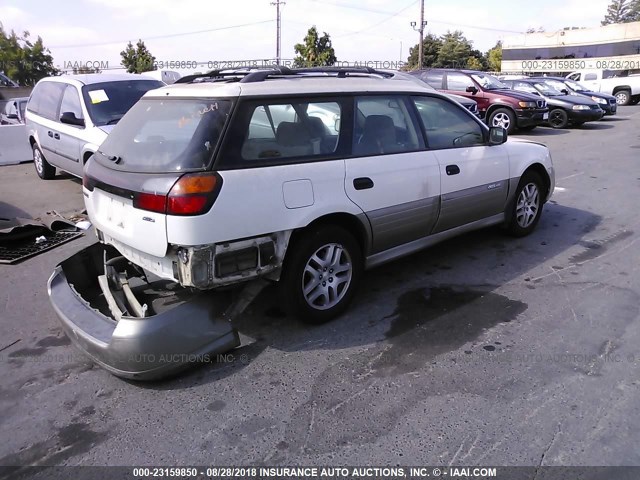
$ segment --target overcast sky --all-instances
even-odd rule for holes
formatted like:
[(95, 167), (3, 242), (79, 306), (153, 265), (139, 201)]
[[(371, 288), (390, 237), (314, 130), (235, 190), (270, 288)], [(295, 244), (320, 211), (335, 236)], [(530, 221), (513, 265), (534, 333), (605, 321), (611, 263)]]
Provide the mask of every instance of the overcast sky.
[[(29, 30), (33, 36), (40, 35), (51, 51), (56, 65), (63, 66), (65, 62), (103, 61), (114, 67), (119, 66), (119, 53), (129, 40), (143, 39), (157, 60), (208, 62), (230, 60), (267, 59), (275, 57), (276, 11), (270, 0), (74, 0), (55, 2), (48, 0), (0, 0), (0, 20), (6, 30)], [(410, 22), (419, 20), (420, 0), (365, 0), (287, 0), (282, 9), (282, 58), (294, 58), (294, 43), (301, 42), (311, 24), (330, 34), (339, 61), (394, 61), (407, 59), (409, 48), (417, 43), (418, 34), (411, 29)], [(440, 35), (449, 30), (462, 30), (467, 38), (472, 40), (475, 48), (486, 51), (499, 40), (532, 27), (553, 31), (568, 26), (592, 27), (599, 26), (610, 0), (483, 0), (425, 0), (425, 18), (428, 22), (427, 31)]]

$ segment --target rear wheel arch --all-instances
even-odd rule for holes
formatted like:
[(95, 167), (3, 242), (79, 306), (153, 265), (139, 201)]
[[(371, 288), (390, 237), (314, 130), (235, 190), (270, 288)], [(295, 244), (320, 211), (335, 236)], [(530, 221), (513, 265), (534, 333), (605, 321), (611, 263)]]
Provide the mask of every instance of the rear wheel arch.
[(297, 239), (307, 231), (321, 225), (334, 225), (342, 227), (355, 237), (364, 257), (367, 253), (371, 243), (370, 227), (361, 220), (355, 215), (347, 213), (332, 213), (320, 217), (312, 221), (305, 227), (294, 230), (289, 241), (289, 247), (293, 245)]
[(91, 156), (94, 155), (95, 152), (91, 151), (87, 151), (83, 153), (82, 160), (83, 165), (86, 164), (86, 163)]

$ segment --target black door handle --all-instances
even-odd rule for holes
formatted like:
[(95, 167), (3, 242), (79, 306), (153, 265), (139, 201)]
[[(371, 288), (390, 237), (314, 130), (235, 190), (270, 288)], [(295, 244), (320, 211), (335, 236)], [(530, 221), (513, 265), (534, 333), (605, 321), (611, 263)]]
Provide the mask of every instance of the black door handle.
[(353, 180), (353, 184), (355, 189), (357, 190), (361, 190), (373, 188), (374, 184), (373, 180), (368, 177), (360, 177)]
[(451, 176), (452, 175), (456, 175), (460, 173), (460, 168), (456, 165), (449, 165), (447, 166), (446, 167), (446, 174)]
[(60, 135), (57, 133), (54, 134), (54, 139), (60, 139)]
[(48, 131), (48, 136), (53, 138), (53, 133), (52, 131)]

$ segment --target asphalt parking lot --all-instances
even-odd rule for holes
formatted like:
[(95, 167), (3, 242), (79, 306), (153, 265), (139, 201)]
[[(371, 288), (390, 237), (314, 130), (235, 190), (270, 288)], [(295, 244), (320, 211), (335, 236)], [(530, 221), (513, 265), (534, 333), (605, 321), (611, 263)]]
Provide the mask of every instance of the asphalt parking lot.
[[(557, 173), (557, 190), (536, 231), (525, 239), (512, 239), (496, 228), (470, 234), (369, 272), (351, 310), (340, 319), (319, 327), (305, 326), (282, 315), (270, 290), (265, 290), (237, 323), (244, 345), (227, 356), (168, 381), (142, 384), (117, 379), (84, 358), (64, 336), (47, 298), (46, 281), (57, 263), (94, 241), (93, 233), (16, 265), (0, 265), (0, 465), (246, 465), (250, 464), (319, 465), (639, 465), (640, 395), (640, 215), (640, 107), (621, 107), (617, 116), (569, 130), (537, 129), (522, 137), (550, 146)], [(51, 209), (66, 215), (83, 209), (80, 181), (64, 175), (46, 183), (38, 179), (31, 163), (0, 168), (0, 217), (38, 216)]]

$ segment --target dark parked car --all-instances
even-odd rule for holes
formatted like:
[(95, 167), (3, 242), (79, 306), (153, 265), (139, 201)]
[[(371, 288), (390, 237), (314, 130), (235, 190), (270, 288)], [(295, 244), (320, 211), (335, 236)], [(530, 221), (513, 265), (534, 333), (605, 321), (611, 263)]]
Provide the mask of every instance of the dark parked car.
[(0, 115), (0, 125), (23, 124), (25, 123), (25, 111), (28, 99), (28, 97), (22, 97), (18, 98), (14, 98), (7, 101)]
[(502, 82), (517, 91), (534, 94), (546, 99), (550, 109), (548, 123), (552, 128), (565, 128), (570, 124), (577, 126), (581, 125), (586, 122), (599, 120), (603, 117), (604, 112), (597, 103), (590, 99), (585, 97), (567, 94), (555, 89), (547, 83), (542, 80), (528, 79), (510, 80), (505, 80)]
[(436, 89), (446, 93), (460, 95), (473, 100), (477, 102), (480, 115), (489, 126), (497, 126), (505, 128), (510, 134), (517, 129), (524, 129), (529, 130), (546, 123), (549, 111), (545, 100), (535, 95), (512, 91), (495, 77), (484, 72), (468, 70), (442, 69), (430, 69), (409, 72), (413, 75), (417, 76)]
[(605, 113), (605, 115), (615, 115), (617, 111), (617, 100), (615, 96), (590, 90), (586, 87), (578, 82), (564, 77), (541, 77), (533, 79), (541, 80), (564, 93), (580, 95), (587, 97), (596, 102)]
[[(477, 103), (476, 101), (460, 95), (448, 94), (448, 97), (456, 101), (462, 105), (477, 117), (480, 118), (480, 114)], [(435, 92), (436, 89), (419, 76), (413, 75), (409, 73), (397, 71), (386, 71), (394, 76), (391, 78), (412, 80), (417, 82), (424, 87)]]

